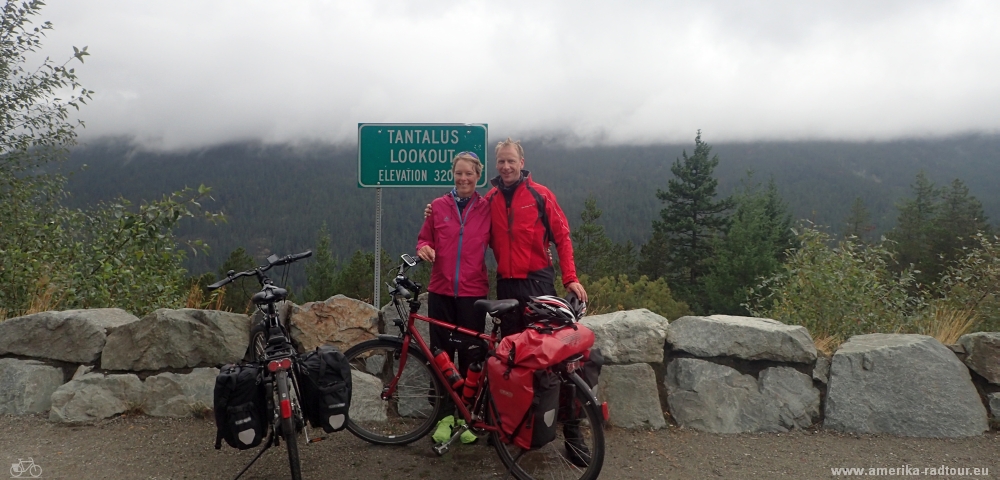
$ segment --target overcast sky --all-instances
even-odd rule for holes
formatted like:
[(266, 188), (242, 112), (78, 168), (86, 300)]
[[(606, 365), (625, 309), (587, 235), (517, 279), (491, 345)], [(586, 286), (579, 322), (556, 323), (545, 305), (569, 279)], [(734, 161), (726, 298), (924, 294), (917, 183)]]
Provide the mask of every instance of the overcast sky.
[(492, 136), (559, 137), (590, 144), (691, 142), (698, 128), (710, 143), (760, 139), (872, 139), (1000, 131), (1000, 1), (674, 1), (620, 2), (460, 1), (50, 0), (41, 17), (54, 23), (43, 52), (57, 60), (70, 56), (73, 46), (88, 46), (91, 54), (76, 70), (86, 86), (96, 92), (92, 103), (82, 111), (84, 140), (106, 135), (128, 135), (152, 149), (196, 148), (232, 140), (355, 142), (358, 122), (488, 122)]

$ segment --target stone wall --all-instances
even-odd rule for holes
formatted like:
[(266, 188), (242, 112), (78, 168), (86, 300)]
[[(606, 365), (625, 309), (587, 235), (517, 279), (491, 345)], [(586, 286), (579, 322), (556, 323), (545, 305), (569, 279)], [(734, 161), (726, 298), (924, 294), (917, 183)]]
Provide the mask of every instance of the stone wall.
[[(670, 321), (645, 309), (587, 317), (581, 321), (595, 332), (595, 344), (606, 360), (595, 394), (609, 405), (611, 427), (660, 429), (670, 424), (715, 433), (776, 432), (809, 428), (825, 428), (845, 432), (927, 437), (962, 437), (982, 434), (1000, 414), (1000, 333), (979, 333), (963, 336), (957, 345), (945, 346), (928, 336), (876, 334), (852, 337), (829, 357), (817, 352), (807, 330), (768, 319), (726, 316), (684, 317)], [(55, 422), (87, 422), (128, 412), (174, 417), (205, 414), (211, 408), (214, 380), (220, 366), (245, 358), (253, 319), (233, 313), (190, 309), (157, 310), (140, 319), (116, 308), (30, 314), (0, 323), (0, 414), (46, 414)], [(344, 349), (389, 330), (396, 311), (376, 308), (344, 296), (298, 306), (288, 302), (280, 311), (300, 352), (328, 342)]]

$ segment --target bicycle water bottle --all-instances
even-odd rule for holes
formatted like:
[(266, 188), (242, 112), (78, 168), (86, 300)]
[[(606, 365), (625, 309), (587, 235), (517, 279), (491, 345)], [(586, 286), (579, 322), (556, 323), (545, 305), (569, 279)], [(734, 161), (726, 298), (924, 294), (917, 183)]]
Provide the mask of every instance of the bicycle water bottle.
[(452, 361), (449, 354), (438, 347), (432, 352), (434, 355), (434, 362), (443, 373), (446, 380), (451, 385), (453, 389), (457, 390), (462, 387), (463, 380), (456, 367)]
[(479, 388), (479, 383), (483, 369), (483, 362), (472, 363), (468, 368), (466, 378), (462, 392), (463, 400), (467, 403), (471, 403), (473, 400)]

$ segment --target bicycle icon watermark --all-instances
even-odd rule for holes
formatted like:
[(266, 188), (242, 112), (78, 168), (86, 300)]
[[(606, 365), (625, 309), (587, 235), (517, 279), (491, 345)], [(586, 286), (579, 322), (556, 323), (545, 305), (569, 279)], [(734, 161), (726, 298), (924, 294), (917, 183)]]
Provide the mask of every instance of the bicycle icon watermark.
[(39, 478), (42, 474), (42, 469), (39, 465), (35, 464), (32, 458), (25, 460), (19, 458), (17, 463), (13, 463), (10, 470), (11, 478), (28, 478), (29, 475), (32, 478)]

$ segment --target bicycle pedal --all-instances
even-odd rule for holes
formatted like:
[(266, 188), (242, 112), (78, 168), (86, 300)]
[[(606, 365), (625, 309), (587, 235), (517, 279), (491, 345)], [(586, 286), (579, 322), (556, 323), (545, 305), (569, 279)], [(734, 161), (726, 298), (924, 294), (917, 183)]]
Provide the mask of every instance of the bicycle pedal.
[(439, 456), (443, 456), (448, 452), (450, 448), (449, 443), (451, 442), (446, 442), (446, 443), (434, 445), (432, 448), (435, 453)]

